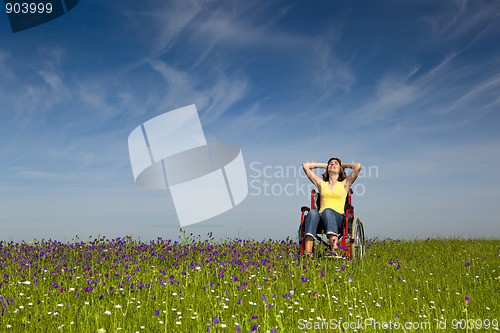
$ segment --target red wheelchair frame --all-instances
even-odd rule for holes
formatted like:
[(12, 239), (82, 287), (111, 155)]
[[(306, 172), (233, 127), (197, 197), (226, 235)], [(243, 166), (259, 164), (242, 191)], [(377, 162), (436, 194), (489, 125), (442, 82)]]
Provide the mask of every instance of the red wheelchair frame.
[[(349, 189), (346, 199), (345, 206), (345, 226), (342, 235), (338, 235), (341, 240), (341, 253), (347, 256), (351, 261), (355, 258), (360, 259), (364, 259), (364, 230), (362, 222), (360, 221), (358, 217), (354, 217), (354, 208), (351, 203), (352, 189)], [(301, 217), (298, 236), (301, 249), (301, 254), (304, 254), (305, 246), (305, 217), (307, 216), (306, 212), (308, 212), (312, 209), (319, 209), (319, 194), (313, 189), (311, 192), (311, 208), (304, 206), (301, 207)], [(323, 228), (323, 227), (320, 221), (316, 235), (316, 239), (328, 247), (330, 247), (329, 243), (325, 242), (320, 234)], [(315, 246), (313, 246), (313, 251), (314, 253)]]

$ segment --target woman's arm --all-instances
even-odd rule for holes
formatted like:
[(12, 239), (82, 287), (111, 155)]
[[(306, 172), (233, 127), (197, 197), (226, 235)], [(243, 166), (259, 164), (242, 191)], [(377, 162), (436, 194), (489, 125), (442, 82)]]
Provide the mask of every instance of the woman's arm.
[(345, 169), (346, 168), (354, 169), (353, 170), (346, 179), (345, 181), (345, 185), (348, 187), (350, 187), (354, 182), (357, 178), (360, 172), (361, 168), (361, 163), (353, 162), (351, 163), (342, 163), (342, 167)]
[(315, 174), (312, 170), (318, 168), (326, 168), (328, 164), (324, 163), (306, 162), (302, 164), (303, 168), (310, 181), (318, 188), (318, 191), (321, 187), (321, 183), (324, 181), (319, 176)]

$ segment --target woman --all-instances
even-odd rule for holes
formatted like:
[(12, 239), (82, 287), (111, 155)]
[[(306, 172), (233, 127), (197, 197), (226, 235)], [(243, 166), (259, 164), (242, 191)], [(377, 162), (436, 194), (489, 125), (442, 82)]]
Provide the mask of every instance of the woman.
[[(339, 234), (345, 223), (345, 213), (344, 209), (346, 197), (349, 189), (358, 176), (361, 169), (361, 163), (342, 163), (340, 159), (336, 158), (331, 158), (326, 164), (322, 163), (306, 162), (302, 164), (303, 169), (310, 180), (318, 189), (320, 197), (320, 211), (312, 210), (307, 214), (305, 222), (305, 252), (306, 256), (311, 256), (314, 236), (319, 222), (323, 223), (326, 233), (332, 249), (332, 256), (337, 257)], [(326, 170), (322, 179), (311, 170), (324, 167)], [(344, 168), (350, 168), (354, 170), (346, 178)]]

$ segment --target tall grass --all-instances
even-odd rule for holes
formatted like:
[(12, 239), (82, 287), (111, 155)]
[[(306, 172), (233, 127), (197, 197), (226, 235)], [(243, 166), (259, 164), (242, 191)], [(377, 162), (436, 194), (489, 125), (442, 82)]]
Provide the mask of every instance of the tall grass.
[(190, 236), (177, 241), (159, 239), (151, 242), (136, 241), (129, 237), (116, 239), (98, 238), (84, 242), (77, 239), (68, 244), (50, 240), (31, 243), (0, 242), (0, 332), (117, 332), (234, 332), (353, 331), (434, 331), (439, 329), (473, 331), (486, 328), (499, 330), (500, 308), (497, 301), (500, 290), (500, 240), (431, 239), (409, 241), (389, 240), (368, 240), (365, 260), (353, 261), (317, 257), (313, 260), (300, 257), (297, 243), (289, 239), (283, 241), (269, 240), (260, 242), (238, 239), (219, 241)]

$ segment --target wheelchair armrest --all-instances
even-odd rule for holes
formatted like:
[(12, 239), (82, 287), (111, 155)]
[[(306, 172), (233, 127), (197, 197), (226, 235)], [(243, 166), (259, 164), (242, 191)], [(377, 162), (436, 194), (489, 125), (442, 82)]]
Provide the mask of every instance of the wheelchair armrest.
[(310, 208), (306, 206), (302, 206), (301, 208), (301, 212), (307, 212), (305, 211), (309, 212), (310, 210)]

